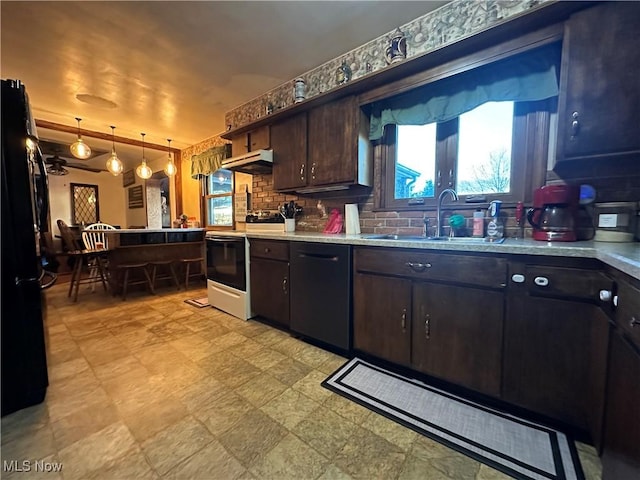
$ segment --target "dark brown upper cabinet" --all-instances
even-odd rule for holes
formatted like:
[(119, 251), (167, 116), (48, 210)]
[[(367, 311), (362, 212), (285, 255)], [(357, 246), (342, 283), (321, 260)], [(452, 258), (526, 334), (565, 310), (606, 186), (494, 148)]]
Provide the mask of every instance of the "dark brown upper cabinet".
[(293, 190), (307, 186), (306, 176), (307, 172), (307, 113), (303, 112), (275, 123), (271, 127), (271, 141), (274, 153), (273, 172), (274, 190)]
[(640, 155), (640, 85), (639, 81), (640, 49), (634, 47), (640, 34), (640, 4), (636, 2), (601, 2), (593, 7), (575, 14), (566, 22), (561, 72), (558, 119), (557, 160), (623, 157)]
[(232, 156), (238, 156), (253, 151), (264, 149), (269, 149), (271, 145), (270, 134), (270, 130), (269, 126), (263, 126), (253, 130), (231, 137), (232, 145)]
[(371, 150), (368, 138), (368, 119), (361, 110), (353, 95), (320, 106), (273, 124), (271, 138), (274, 155), (274, 189), (281, 191), (296, 191), (300, 193), (310, 193), (315, 191), (347, 189), (354, 185), (370, 186), (372, 179)]

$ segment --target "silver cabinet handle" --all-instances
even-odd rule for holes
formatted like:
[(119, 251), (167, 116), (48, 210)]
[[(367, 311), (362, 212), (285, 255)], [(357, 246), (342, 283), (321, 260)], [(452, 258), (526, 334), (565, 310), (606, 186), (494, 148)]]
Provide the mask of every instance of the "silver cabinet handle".
[(314, 179), (315, 179), (315, 169), (316, 165), (314, 161), (312, 164), (311, 171), (311, 178)]
[(425, 269), (433, 267), (430, 263), (409, 262), (406, 262), (405, 265), (410, 268), (416, 272), (423, 272)]
[(578, 112), (574, 112), (572, 113), (571, 134), (571, 140), (575, 139), (578, 135), (580, 130), (579, 116)]
[(305, 181), (305, 175), (304, 177), (305, 168), (305, 164), (302, 164), (300, 168), (300, 177), (301, 181)]
[(612, 300), (613, 296), (613, 295), (612, 291), (608, 290), (600, 290), (599, 293), (599, 299), (603, 302), (608, 302)]
[(403, 332), (407, 331), (406, 330), (406, 315), (407, 309), (405, 308), (404, 307), (403, 312), (401, 318), (401, 327)]
[(264, 250), (265, 253), (270, 253), (271, 251), (269, 247), (265, 247)]
[(525, 281), (525, 276), (521, 274), (513, 274), (511, 278), (514, 283), (524, 283)]
[(437, 175), (437, 187), (440, 187), (442, 182), (441, 181), (441, 172), (442, 171), (438, 170)]
[(284, 277), (282, 283), (282, 289), (284, 294), (287, 295), (288, 293), (288, 281), (287, 277)]
[(633, 328), (636, 326), (640, 325), (640, 320), (639, 320), (632, 316), (630, 320), (629, 325), (632, 329)]
[(426, 339), (430, 339), (430, 314), (427, 313), (425, 316), (425, 335)]
[(537, 286), (545, 287), (549, 285), (549, 281), (548, 278), (544, 277), (535, 277), (534, 282)]
[(450, 169), (449, 172), (449, 180), (448, 185), (449, 187), (453, 187), (454, 181), (453, 177), (454, 173), (453, 169)]

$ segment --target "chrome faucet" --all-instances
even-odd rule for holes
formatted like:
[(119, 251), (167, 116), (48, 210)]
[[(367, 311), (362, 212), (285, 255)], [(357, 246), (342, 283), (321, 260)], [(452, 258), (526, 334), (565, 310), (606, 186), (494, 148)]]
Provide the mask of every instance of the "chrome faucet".
[(437, 206), (436, 231), (436, 237), (441, 237), (441, 214), (442, 202), (444, 198), (447, 194), (450, 194), (454, 202), (457, 202), (459, 198), (455, 190), (451, 189), (452, 188), (447, 188), (441, 192), (438, 198)]

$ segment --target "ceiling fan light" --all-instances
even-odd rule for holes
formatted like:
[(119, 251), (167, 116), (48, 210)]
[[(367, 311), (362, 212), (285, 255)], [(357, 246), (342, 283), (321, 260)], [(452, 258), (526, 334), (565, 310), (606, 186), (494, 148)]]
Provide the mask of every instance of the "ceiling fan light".
[(68, 170), (67, 170), (62, 167), (57, 168), (53, 167), (49, 167), (48, 169), (47, 167), (47, 173), (50, 175), (59, 176), (63, 176), (69, 174)]
[(76, 117), (78, 124), (78, 137), (76, 141), (70, 146), (70, 150), (73, 156), (80, 159), (88, 159), (91, 155), (91, 148), (82, 140), (80, 132), (80, 124), (81, 118)]

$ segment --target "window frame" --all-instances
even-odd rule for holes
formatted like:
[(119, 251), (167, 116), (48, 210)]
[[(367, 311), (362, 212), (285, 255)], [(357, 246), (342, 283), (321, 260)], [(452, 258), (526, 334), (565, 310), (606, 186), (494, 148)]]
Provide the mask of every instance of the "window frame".
[[(235, 226), (235, 172), (231, 171), (231, 188), (229, 192), (216, 194), (208, 194), (208, 186), (209, 178), (217, 172), (214, 172), (202, 178), (201, 190), (202, 194), (201, 196), (204, 228), (208, 230), (233, 230)], [(231, 225), (222, 225), (210, 224), (208, 223), (209, 215), (209, 200), (215, 198), (222, 198), (225, 197), (230, 197), (232, 210), (231, 214), (232, 220)]]
[[(544, 183), (548, 156), (549, 136), (554, 134), (550, 129), (550, 114), (556, 110), (557, 98), (539, 101), (514, 103), (513, 133), (512, 138), (510, 193), (483, 194), (485, 201), (478, 203), (465, 203), (466, 198), (473, 195), (460, 195), (460, 210), (476, 208), (486, 206), (493, 200), (501, 200), (504, 206), (514, 205), (519, 201), (530, 202), (532, 198), (532, 190)], [(387, 127), (382, 140), (373, 146), (380, 167), (374, 179), (374, 211), (401, 211), (428, 210), (436, 207), (438, 195), (446, 188), (455, 188), (456, 167), (458, 144), (458, 118), (439, 124), (436, 133), (436, 176), (434, 183), (435, 192), (434, 197), (403, 199), (395, 199), (395, 181), (397, 128)], [(438, 170), (441, 174), (438, 182)], [(454, 178), (450, 178), (449, 171)]]

